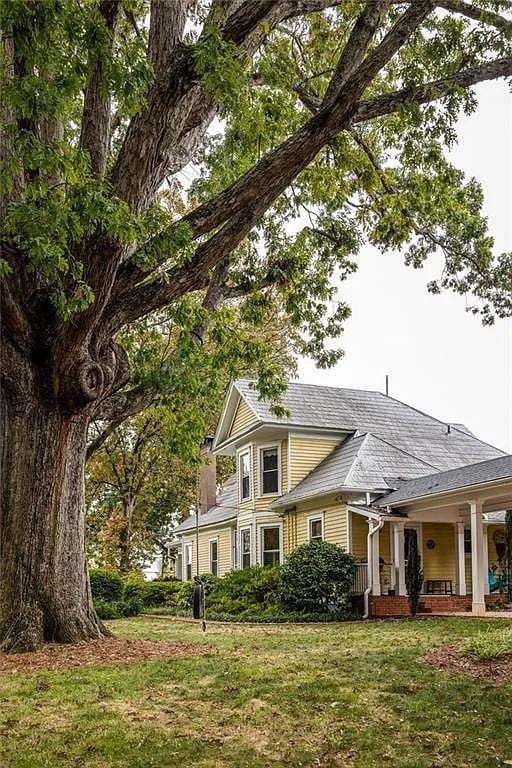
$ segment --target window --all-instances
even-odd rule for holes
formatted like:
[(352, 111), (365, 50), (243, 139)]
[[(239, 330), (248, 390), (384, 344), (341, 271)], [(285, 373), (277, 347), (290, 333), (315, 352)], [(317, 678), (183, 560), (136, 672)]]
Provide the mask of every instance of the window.
[(240, 500), (245, 500), (250, 499), (251, 495), (250, 482), (250, 455), (249, 450), (239, 455), (239, 484)]
[(472, 555), (472, 545), (471, 528), (464, 528), (464, 551), (465, 555)]
[(263, 566), (269, 566), (278, 565), (280, 562), (280, 526), (274, 527), (266, 527), (262, 528), (262, 562)]
[(245, 528), (240, 530), (240, 542), (241, 564), (242, 569), (250, 567), (251, 563), (251, 532), (250, 528)]
[(261, 449), (260, 454), (261, 478), (261, 491), (262, 495), (269, 494), (277, 494), (279, 489), (279, 451), (277, 446), (274, 447)]
[(217, 575), (218, 571), (218, 543), (217, 539), (212, 539), (214, 540), (210, 540), (210, 571), (213, 575)]
[(186, 580), (192, 580), (192, 544), (187, 544), (185, 547), (185, 576)]
[(309, 518), (308, 523), (308, 537), (310, 541), (319, 540), (323, 540), (323, 516), (318, 516)]

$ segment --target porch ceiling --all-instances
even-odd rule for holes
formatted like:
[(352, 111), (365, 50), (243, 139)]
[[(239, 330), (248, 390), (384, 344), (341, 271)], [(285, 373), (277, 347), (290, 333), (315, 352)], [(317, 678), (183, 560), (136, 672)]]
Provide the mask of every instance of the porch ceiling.
[(456, 521), (469, 515), (471, 501), (482, 502), (482, 511), (486, 513), (512, 509), (512, 481), (508, 480), (489, 487), (466, 489), (464, 491), (448, 493), (410, 503), (400, 508), (400, 512), (405, 513), (409, 519), (436, 521)]

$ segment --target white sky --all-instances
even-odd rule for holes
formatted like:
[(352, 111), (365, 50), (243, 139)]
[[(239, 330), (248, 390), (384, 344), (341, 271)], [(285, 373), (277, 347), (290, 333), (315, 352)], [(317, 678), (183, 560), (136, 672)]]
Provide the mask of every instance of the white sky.
[[(385, 391), (385, 374), (390, 375), (390, 394), (442, 420), (465, 423), (478, 437), (512, 453), (512, 320), (498, 321), (491, 327), (483, 327), (479, 318), (465, 312), (465, 298), (447, 292), (437, 296), (427, 293), (427, 281), (440, 275), (438, 265), (432, 262), (420, 271), (405, 266), (399, 254), (382, 254), (369, 247), (360, 252), (358, 272), (341, 285), (341, 297), (351, 305), (352, 313), (340, 342), (346, 355), (334, 369), (318, 370), (310, 360), (300, 360), (298, 379), (302, 382)], [(497, 252), (512, 250), (512, 101), (506, 85), (501, 82), (478, 86), (479, 108), (473, 115), (459, 120), (459, 143), (450, 156), (454, 164), (481, 182), (485, 195), (485, 207)]]

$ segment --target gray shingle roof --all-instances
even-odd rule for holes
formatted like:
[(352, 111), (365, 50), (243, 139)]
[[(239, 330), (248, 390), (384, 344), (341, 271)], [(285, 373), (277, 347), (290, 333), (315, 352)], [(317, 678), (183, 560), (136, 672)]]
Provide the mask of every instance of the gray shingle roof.
[(280, 507), (295, 503), (304, 499), (342, 490), (346, 488), (367, 490), (396, 488), (396, 483), (389, 478), (410, 478), (432, 473), (432, 467), (419, 459), (404, 452), (385, 441), (371, 434), (357, 435), (348, 438), (330, 453), (313, 471), (288, 493), (280, 497), (273, 506)]
[[(231, 519), (236, 519), (237, 515), (237, 503), (238, 505), (236, 475), (232, 475), (224, 484), (217, 498), (217, 504), (207, 512), (200, 515), (199, 522), (199, 528), (216, 523), (223, 523)], [(196, 518), (195, 514), (191, 514), (175, 529), (174, 534), (180, 534), (196, 528)]]
[(512, 455), (505, 455), (498, 458), (418, 478), (404, 482), (398, 489), (382, 499), (378, 503), (383, 506), (398, 506), (411, 499), (431, 495), (501, 479), (512, 479)]
[[(283, 404), (290, 413), (288, 417), (281, 418), (272, 413), (270, 404), (258, 399), (258, 393), (251, 380), (236, 380), (235, 385), (262, 422), (293, 427), (309, 427), (347, 432), (371, 433), (374, 437), (380, 437), (397, 448), (438, 470), (444, 470), (502, 456), (502, 451), (479, 440), (470, 434), (467, 428), (453, 425), (448, 434), (446, 424), (391, 397), (386, 396), (379, 392), (319, 386), (290, 382), (283, 396)], [(390, 475), (398, 474), (392, 471)]]

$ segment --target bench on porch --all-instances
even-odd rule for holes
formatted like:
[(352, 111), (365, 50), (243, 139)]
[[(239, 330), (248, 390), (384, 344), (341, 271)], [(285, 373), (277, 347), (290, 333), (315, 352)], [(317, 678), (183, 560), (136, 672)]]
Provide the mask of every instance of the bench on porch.
[(427, 579), (424, 583), (424, 594), (429, 595), (454, 595), (452, 579)]

